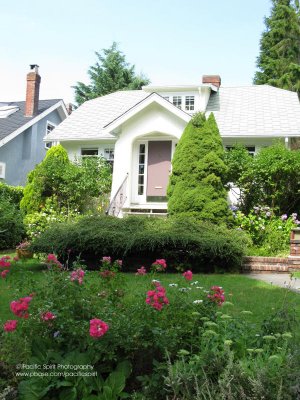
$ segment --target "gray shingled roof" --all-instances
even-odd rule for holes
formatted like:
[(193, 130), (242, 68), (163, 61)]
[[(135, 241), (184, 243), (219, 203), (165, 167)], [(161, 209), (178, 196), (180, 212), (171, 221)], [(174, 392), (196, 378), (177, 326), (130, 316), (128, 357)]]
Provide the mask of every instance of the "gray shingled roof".
[[(16, 106), (20, 109), (6, 118), (0, 118), (0, 140), (4, 139), (4, 138), (36, 117), (37, 116), (31, 117), (25, 117), (24, 114), (25, 104), (25, 100), (20, 102), (7, 102), (4, 104), (11, 106)], [(39, 103), (38, 115), (42, 113), (52, 106), (60, 101), (60, 99), (53, 99), (49, 100), (40, 100)]]
[(105, 134), (102, 131), (105, 126), (136, 105), (150, 95), (150, 94), (142, 90), (131, 90), (129, 91), (120, 91), (85, 102), (78, 108), (56, 128), (47, 136), (47, 140), (87, 139), (92, 139), (108, 137), (113, 138), (113, 136)]
[(235, 137), (242, 136), (300, 136), (300, 105), (297, 94), (293, 92), (265, 85), (255, 85), (247, 87), (221, 87), (217, 93), (212, 92), (207, 107), (207, 112), (213, 112), (215, 116), (222, 137), (231, 136)]

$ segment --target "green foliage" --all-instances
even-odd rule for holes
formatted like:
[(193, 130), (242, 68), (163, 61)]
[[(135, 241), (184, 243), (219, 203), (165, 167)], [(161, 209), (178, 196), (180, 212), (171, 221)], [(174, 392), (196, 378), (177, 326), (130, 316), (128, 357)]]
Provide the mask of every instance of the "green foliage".
[(118, 49), (116, 41), (112, 45), (110, 48), (101, 50), (103, 54), (96, 52), (97, 60), (96, 64), (90, 67), (88, 71), (91, 83), (87, 85), (81, 82), (77, 82), (77, 85), (73, 87), (75, 90), (75, 100), (79, 105), (86, 101), (118, 91), (126, 89), (128, 90), (141, 89), (141, 87), (149, 83), (149, 79), (143, 75), (135, 75), (135, 65), (131, 66), (126, 62), (125, 55)]
[(283, 214), (281, 217), (277, 217), (269, 207), (261, 207), (257, 206), (246, 215), (240, 211), (235, 212), (235, 221), (236, 225), (250, 236), (255, 247), (250, 250), (250, 255), (273, 256), (289, 255), (289, 246), (291, 229), (297, 227), (299, 223), (296, 212), (289, 216)]
[(100, 257), (112, 254), (118, 258), (123, 258), (128, 269), (134, 261), (138, 257), (147, 263), (161, 257), (168, 258), (174, 266), (184, 262), (192, 264), (196, 270), (202, 269), (206, 270), (213, 267), (219, 267), (225, 269), (238, 267), (244, 254), (247, 241), (244, 235), (237, 231), (202, 223), (191, 218), (170, 218), (166, 220), (158, 218), (131, 217), (122, 219), (102, 216), (82, 217), (79, 221), (54, 225), (44, 232), (40, 237), (35, 239), (33, 246), (34, 251), (43, 253), (54, 252), (60, 255), (62, 259), (66, 256), (68, 249), (72, 249), (73, 258), (79, 255), (92, 264), (95, 256)]
[(270, 207), (277, 215), (288, 214), (300, 208), (300, 200), (299, 196), (300, 188), (300, 151), (296, 150), (292, 151), (288, 150), (283, 144), (277, 143), (272, 146), (262, 149), (253, 159), (251, 166), (244, 171), (238, 182), (242, 192), (241, 207), (243, 212), (248, 213), (250, 209), (260, 204)]
[(265, 19), (266, 30), (263, 32), (260, 44), (260, 54), (257, 60), (257, 66), (260, 70), (256, 72), (254, 79), (254, 84), (268, 84), (285, 89), (296, 91), (300, 94), (300, 13), (299, 2), (296, 0), (272, 0), (273, 6), (271, 12), (271, 16)]
[(45, 158), (28, 176), (28, 182), (24, 190), (24, 196), (21, 202), (21, 208), (27, 214), (32, 214), (43, 211), (47, 201), (51, 200), (52, 205), (57, 212), (84, 211), (93, 206), (93, 199), (103, 197), (109, 192), (111, 181), (111, 166), (103, 159), (99, 158), (91, 158), (87, 160), (77, 160), (74, 164), (69, 161), (66, 150), (60, 145), (51, 148), (47, 153)]
[(201, 114), (196, 114), (185, 129), (176, 149), (172, 163), (172, 173), (168, 188), (168, 211), (170, 215), (177, 215), (194, 216), (200, 220), (214, 222), (212, 223), (229, 222), (231, 220), (227, 202), (227, 193), (224, 187), (226, 171), (226, 167), (223, 160), (224, 156), (224, 151), (221, 139), (215, 119), (212, 113), (206, 122), (205, 116)]
[(4, 197), (0, 198), (0, 249), (6, 249), (14, 247), (21, 241), (24, 236), (25, 231), (24, 227), (21, 213), (17, 206), (12, 202)]
[(0, 182), (0, 199), (4, 198), (8, 200), (19, 208), (20, 202), (23, 196), (23, 187), (17, 186), (11, 186), (4, 183)]
[(227, 167), (227, 173), (225, 178), (225, 182), (232, 182), (238, 186), (241, 176), (250, 168), (252, 164), (253, 158), (249, 153), (247, 149), (241, 144), (236, 143), (233, 148), (225, 152), (224, 162)]

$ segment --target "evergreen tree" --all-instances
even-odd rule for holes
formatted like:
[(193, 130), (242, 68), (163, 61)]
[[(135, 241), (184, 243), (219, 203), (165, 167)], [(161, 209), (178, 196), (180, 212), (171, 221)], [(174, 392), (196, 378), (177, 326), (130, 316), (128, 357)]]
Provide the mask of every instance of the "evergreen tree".
[(297, 91), (300, 96), (300, 15), (299, 0), (272, 0), (273, 4), (270, 17), (265, 18), (266, 29), (263, 33), (260, 43), (260, 54), (257, 60), (257, 66), (260, 70), (255, 73), (254, 84), (267, 84), (289, 90)]
[(96, 52), (98, 60), (94, 66), (90, 66), (88, 73), (91, 83), (87, 85), (81, 82), (77, 82), (77, 85), (73, 87), (75, 90), (75, 100), (79, 105), (88, 100), (121, 90), (127, 89), (128, 90), (141, 89), (142, 86), (149, 84), (149, 79), (143, 75), (135, 75), (135, 67), (126, 62), (125, 56), (117, 47), (117, 43), (114, 42), (110, 48), (102, 50), (103, 54)]
[(179, 215), (194, 216), (199, 219), (215, 223), (224, 222), (229, 222), (231, 217), (227, 201), (227, 193), (224, 187), (224, 181), (227, 170), (223, 160), (224, 156), (224, 150), (218, 128), (213, 114), (206, 120), (204, 115), (199, 113), (195, 115), (186, 127), (176, 149), (172, 162), (173, 167), (168, 189), (168, 211), (170, 215)]

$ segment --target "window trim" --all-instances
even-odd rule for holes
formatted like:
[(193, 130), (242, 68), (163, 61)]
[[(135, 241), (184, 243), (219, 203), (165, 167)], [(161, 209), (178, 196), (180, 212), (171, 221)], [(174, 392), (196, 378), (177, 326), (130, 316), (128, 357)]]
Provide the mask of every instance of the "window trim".
[[(45, 136), (47, 139), (47, 137), (57, 126), (56, 124), (51, 121), (47, 120), (46, 123), (46, 132)], [(52, 142), (45, 142), (45, 145), (44, 146), (46, 150), (48, 150), (52, 147), (52, 143), (54, 142), (50, 141)], [(51, 129), (48, 133), (48, 128), (49, 124), (52, 128), (54, 129)]]
[(0, 171), (3, 173), (0, 173), (0, 179), (5, 179), (6, 167), (6, 163), (4, 162), (0, 162), (0, 168), (1, 166)]
[[(186, 95), (185, 98), (185, 111), (195, 111), (195, 96), (193, 95)], [(190, 102), (191, 100), (192, 102), (192, 104), (187, 104), (188, 98)], [(194, 108), (191, 108), (192, 107)]]
[[(83, 147), (81, 148), (80, 149), (80, 157), (84, 158), (87, 157), (99, 157), (99, 147)], [(91, 155), (85, 154), (87, 155), (83, 154), (82, 155), (82, 151), (97, 151), (97, 154), (89, 154)]]

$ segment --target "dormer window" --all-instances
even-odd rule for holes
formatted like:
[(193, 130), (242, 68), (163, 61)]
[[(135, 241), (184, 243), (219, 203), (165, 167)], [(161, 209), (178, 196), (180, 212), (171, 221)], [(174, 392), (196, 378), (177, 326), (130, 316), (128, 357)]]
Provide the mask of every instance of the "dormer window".
[[(46, 136), (49, 135), (55, 128), (57, 126), (52, 123), (48, 121), (47, 120), (46, 129)], [(52, 142), (48, 142), (45, 144), (45, 148), (47, 149), (51, 148), (52, 144)]]
[(173, 96), (173, 105), (179, 108), (179, 110), (180, 108), (181, 110), (182, 100), (181, 96)]
[(195, 103), (194, 105), (195, 101), (195, 97), (193, 96), (186, 96), (185, 99), (185, 107), (186, 111), (194, 111)]

